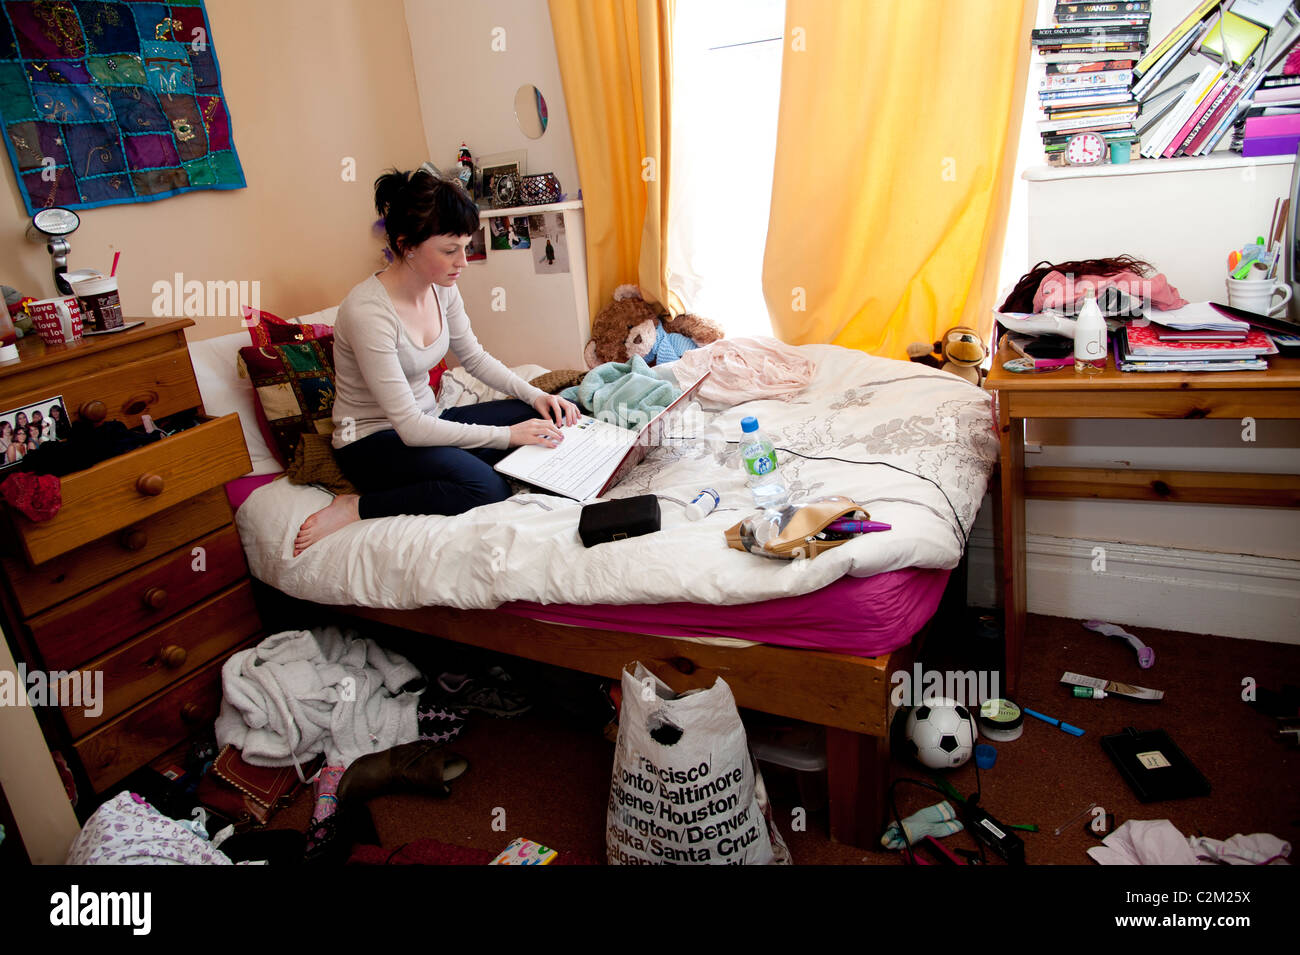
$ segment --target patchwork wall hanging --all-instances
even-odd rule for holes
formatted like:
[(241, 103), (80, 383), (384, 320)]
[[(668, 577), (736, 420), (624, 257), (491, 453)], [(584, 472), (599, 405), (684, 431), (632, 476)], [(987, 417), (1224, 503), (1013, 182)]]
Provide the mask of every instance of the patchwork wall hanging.
[(87, 208), (120, 203), (150, 201), (194, 190), (243, 188), (246, 182), (235, 150), (209, 23), (201, 0), (102, 2), (83, 0), (0, 0), (0, 116), (6, 145), (28, 213), (47, 207)]

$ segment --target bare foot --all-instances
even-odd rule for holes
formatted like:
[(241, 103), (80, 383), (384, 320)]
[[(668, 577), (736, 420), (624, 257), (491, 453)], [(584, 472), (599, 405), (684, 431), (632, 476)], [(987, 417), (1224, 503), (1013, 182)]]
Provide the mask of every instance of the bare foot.
[(354, 494), (337, 495), (328, 506), (308, 517), (303, 523), (295, 539), (294, 556), (298, 556), (308, 547), (334, 532), (360, 519), (359, 512), (359, 496)]

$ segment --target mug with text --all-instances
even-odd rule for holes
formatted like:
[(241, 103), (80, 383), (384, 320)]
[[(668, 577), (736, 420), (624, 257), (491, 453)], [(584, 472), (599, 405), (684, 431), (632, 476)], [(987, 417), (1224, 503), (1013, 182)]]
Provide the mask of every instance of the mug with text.
[(121, 327), (124, 323), (116, 277), (95, 275), (72, 282), (72, 287), (81, 304), (85, 317), (86, 323), (91, 331), (101, 332)]
[[(1228, 305), (1261, 315), (1278, 315), (1291, 299), (1292, 292), (1289, 286), (1277, 281), (1265, 279), (1241, 279), (1227, 278)], [(1274, 297), (1280, 293), (1282, 297), (1280, 301), (1274, 302)]]
[(63, 296), (43, 300), (27, 302), (25, 306), (42, 341), (47, 345), (69, 344), (82, 340), (82, 321), (80, 307), (76, 296)]

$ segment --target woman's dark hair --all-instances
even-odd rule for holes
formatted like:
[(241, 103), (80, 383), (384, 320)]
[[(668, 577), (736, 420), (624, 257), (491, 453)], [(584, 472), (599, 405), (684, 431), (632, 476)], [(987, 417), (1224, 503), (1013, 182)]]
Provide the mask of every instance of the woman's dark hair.
[(477, 206), (459, 183), (438, 178), (423, 169), (411, 173), (394, 170), (382, 174), (375, 182), (375, 207), (382, 221), (390, 250), (396, 256), (436, 235), (472, 235), (478, 230), (480, 220)]
[(1122, 255), (1117, 257), (1074, 261), (1056, 264), (1042, 260), (1020, 279), (998, 311), (1004, 312), (1032, 313), (1035, 294), (1046, 275), (1053, 271), (1060, 271), (1063, 275), (1079, 277), (1086, 275), (1106, 277), (1127, 271), (1133, 272), (1142, 278), (1156, 270), (1151, 264), (1128, 255)]

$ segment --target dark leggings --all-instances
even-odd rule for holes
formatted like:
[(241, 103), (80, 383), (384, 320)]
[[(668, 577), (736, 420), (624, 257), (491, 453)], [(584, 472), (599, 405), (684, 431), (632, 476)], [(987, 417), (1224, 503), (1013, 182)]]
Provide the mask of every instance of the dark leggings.
[[(359, 512), (361, 519), (401, 515), (455, 515), (480, 506), (505, 500), (510, 494), (509, 484), (492, 466), (508, 453), (508, 449), (482, 448), (466, 449), (450, 446), (408, 447), (392, 429), (370, 435), (334, 452), (343, 474), (360, 491)], [(531, 407), (518, 399), (505, 399), (445, 410), (442, 419), (470, 424), (507, 426), (541, 416)]]

